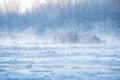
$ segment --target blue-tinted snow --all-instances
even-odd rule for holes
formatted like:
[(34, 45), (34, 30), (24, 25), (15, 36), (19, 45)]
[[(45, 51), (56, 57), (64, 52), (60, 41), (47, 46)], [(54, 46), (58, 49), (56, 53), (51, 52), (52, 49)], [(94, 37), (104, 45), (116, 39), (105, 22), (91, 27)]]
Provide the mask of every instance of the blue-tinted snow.
[(52, 47), (48, 46), (24, 47), (15, 46), (19, 49), (17, 49), (14, 47), (6, 48), (8, 47), (1, 47), (0, 50), (0, 80), (119, 80), (120, 78), (120, 47), (102, 46), (77, 46), (73, 45), (75, 46), (56, 46)]

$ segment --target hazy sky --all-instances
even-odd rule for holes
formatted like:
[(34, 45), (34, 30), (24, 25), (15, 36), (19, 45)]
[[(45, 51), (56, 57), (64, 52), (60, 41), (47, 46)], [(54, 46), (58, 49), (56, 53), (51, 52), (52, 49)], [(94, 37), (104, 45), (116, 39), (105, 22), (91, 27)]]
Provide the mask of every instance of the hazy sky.
[[(31, 8), (32, 5), (35, 2), (35, 0), (13, 0), (13, 1), (19, 1), (20, 2), (20, 6), (21, 8), (20, 9), (21, 9), (21, 12), (25, 12), (26, 11), (26, 9), (28, 9)], [(4, 4), (4, 1), (9, 4), (9, 2), (11, 2), (12, 0), (0, 0), (0, 7), (3, 7)], [(39, 0), (41, 3), (45, 3), (46, 2), (46, 0)], [(37, 0), (36, 0), (37, 1)]]
[[(25, 12), (25, 10), (31, 8), (32, 5), (35, 2), (35, 0), (21, 0), (21, 6), (22, 8), (21, 8), (22, 10), (20, 11)], [(41, 3), (45, 3), (46, 0), (39, 0)], [(37, 0), (36, 0), (37, 1)]]

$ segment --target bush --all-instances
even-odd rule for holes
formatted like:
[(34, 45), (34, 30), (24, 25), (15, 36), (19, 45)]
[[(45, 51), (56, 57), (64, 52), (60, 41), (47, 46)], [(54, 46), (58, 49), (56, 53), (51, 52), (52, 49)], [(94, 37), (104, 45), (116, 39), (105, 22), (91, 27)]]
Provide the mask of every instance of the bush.
[(59, 32), (58, 30), (56, 34), (55, 32), (54, 39), (56, 43), (70, 43), (74, 44), (78, 43), (83, 44), (90, 44), (93, 43), (91, 44), (95, 43), (96, 44), (103, 43), (103, 41), (97, 36), (92, 34), (88, 34), (80, 33), (79, 31), (75, 31), (71, 30), (71, 31), (60, 30)]

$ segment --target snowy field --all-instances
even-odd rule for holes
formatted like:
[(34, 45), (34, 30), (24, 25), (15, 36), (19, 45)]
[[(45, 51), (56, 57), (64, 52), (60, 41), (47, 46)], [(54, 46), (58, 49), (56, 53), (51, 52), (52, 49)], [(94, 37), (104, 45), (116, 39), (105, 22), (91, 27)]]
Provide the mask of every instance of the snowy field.
[(21, 46), (15, 45), (17, 46), (0, 46), (0, 80), (120, 80), (120, 47), (118, 46), (107, 46), (101, 45), (97, 46), (93, 45), (88, 46), (70, 45), (49, 45), (51, 46), (46, 45), (42, 46), (44, 45), (25, 46)]

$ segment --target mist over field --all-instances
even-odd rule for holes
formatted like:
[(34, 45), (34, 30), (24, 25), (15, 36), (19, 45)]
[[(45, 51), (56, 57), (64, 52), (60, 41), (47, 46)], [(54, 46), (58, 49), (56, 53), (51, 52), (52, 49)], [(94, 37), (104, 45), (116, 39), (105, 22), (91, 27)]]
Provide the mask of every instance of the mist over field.
[(0, 3), (0, 80), (120, 80), (120, 0), (1, 0)]
[[(12, 0), (7, 3), (7, 1), (5, 0), (4, 1), (0, 9), (1, 9), (0, 14), (0, 37), (1, 39), (10, 40), (18, 39), (19, 41), (19, 38), (24, 40), (32, 40), (29, 38), (35, 37), (33, 41), (37, 40), (35, 38), (39, 39), (39, 42), (43, 42), (40, 39), (47, 38), (47, 41), (50, 42), (56, 42), (55, 40), (55, 36), (57, 36), (60, 38), (62, 38), (68, 36), (70, 38), (69, 34), (70, 35), (76, 36), (76, 38), (80, 37), (77, 35), (86, 36), (84, 35), (89, 36), (94, 35), (102, 40), (106, 40), (103, 42), (108, 43), (112, 42), (113, 44), (119, 42), (120, 34), (119, 35), (120, 29), (120, 5), (120, 1), (118, 0), (92, 0), (94, 1), (88, 0), (49, 0), (42, 4), (38, 1), (40, 0), (36, 0), (32, 3), (32, 7), (23, 13), (20, 12), (20, 5), (19, 1)], [(75, 40), (70, 42), (68, 38), (68, 40), (69, 41), (62, 41), (64, 42), (73, 43), (75, 43)], [(58, 35), (60, 34), (64, 34), (63, 35), (67, 34), (69, 35), (63, 36)], [(79, 41), (76, 41), (77, 44)]]

